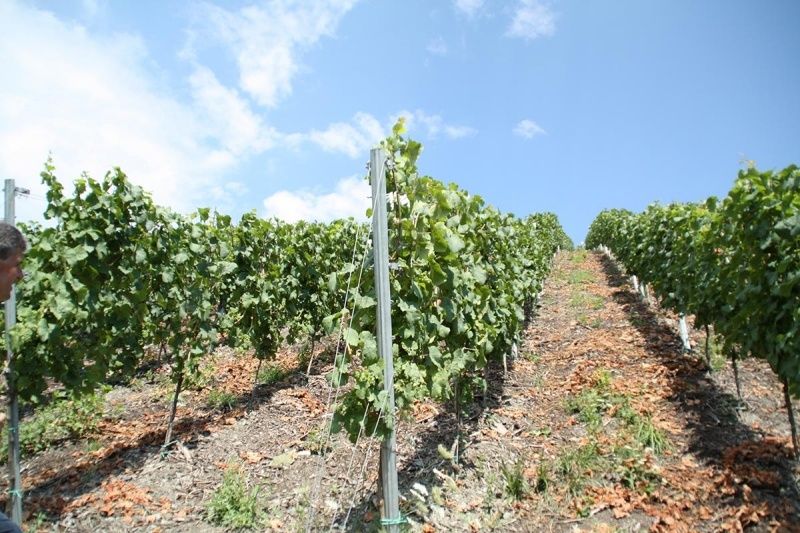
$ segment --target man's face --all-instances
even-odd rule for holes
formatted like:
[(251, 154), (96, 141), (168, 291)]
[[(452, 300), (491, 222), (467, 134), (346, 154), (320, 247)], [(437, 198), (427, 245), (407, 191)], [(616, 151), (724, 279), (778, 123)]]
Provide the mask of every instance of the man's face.
[(24, 276), (20, 264), (24, 253), (20, 252), (12, 255), (5, 260), (0, 260), (0, 301), (6, 301), (10, 296), (13, 284)]

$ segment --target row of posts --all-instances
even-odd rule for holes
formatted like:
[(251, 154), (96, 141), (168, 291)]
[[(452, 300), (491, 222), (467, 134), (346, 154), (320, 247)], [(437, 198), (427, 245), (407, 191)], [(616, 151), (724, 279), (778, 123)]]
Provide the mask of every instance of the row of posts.
[[(688, 329), (686, 318), (684, 313), (679, 313), (679, 319), (678, 323), (679, 327), (679, 332), (684, 352), (689, 352), (692, 350), (691, 343), (689, 338)], [(630, 280), (635, 292), (639, 294), (641, 300), (647, 304), (649, 301), (649, 293), (647, 283), (638, 279), (636, 275), (632, 275)], [(599, 249), (610, 258), (614, 258), (609, 248), (602, 244)]]

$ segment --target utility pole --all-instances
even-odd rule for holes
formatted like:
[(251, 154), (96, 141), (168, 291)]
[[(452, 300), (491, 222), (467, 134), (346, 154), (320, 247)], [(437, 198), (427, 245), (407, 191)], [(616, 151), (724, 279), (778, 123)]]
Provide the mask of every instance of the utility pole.
[[(22, 521), (22, 488), (20, 468), (19, 413), (18, 398), (14, 373), (14, 356), (11, 342), (10, 331), (16, 322), (16, 291), (12, 285), (10, 296), (5, 303), (5, 339), (7, 351), (5, 374), (8, 398), (8, 451), (9, 499), (7, 505), (7, 511), (12, 521), (19, 525)], [(15, 187), (15, 181), (11, 179), (5, 179), (5, 223), (15, 225), (15, 197), (17, 193), (28, 194), (28, 190)]]
[(389, 274), (387, 205), (385, 172), (386, 154), (382, 148), (377, 148), (370, 151), (370, 175), (373, 203), (373, 243), (375, 286), (377, 305), (377, 338), (378, 352), (384, 363), (384, 389), (387, 394), (387, 403), (384, 410), (384, 417), (391, 417), (392, 429), (382, 442), (380, 452), (380, 474), (382, 486), (383, 502), (381, 523), (389, 533), (398, 533), (402, 520), (399, 510), (399, 495), (396, 460), (395, 410), (393, 372), (391, 309)]

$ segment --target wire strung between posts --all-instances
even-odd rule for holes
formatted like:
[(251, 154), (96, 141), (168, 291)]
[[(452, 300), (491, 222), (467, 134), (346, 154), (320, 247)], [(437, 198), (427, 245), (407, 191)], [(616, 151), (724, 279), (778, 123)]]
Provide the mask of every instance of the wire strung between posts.
[[(355, 499), (356, 493), (363, 482), (366, 472), (366, 468), (371, 458), (375, 443), (374, 439), (385, 409), (385, 402), (379, 410), (378, 417), (372, 432), (369, 436), (370, 440), (365, 455), (365, 457), (359, 470), (359, 477), (353, 485), (355, 487), (345, 519), (342, 525), (343, 529), (346, 526), (355, 503)], [(367, 405), (359, 427), (359, 431), (351, 453), (350, 461), (344, 477), (349, 480), (358, 450), (358, 443), (364, 435), (364, 431), (366, 426), (365, 422), (369, 411), (369, 403)], [(329, 527), (330, 532), (335, 525), (336, 517), (334, 516)]]
[[(343, 338), (343, 331), (344, 327), (341, 323), (337, 344), (335, 359), (335, 364), (339, 365), (338, 370), (340, 373), (345, 361), (343, 354), (340, 354), (340, 348)], [(328, 397), (326, 404), (326, 413), (331, 409), (331, 405), (335, 405), (338, 400), (341, 384), (338, 379), (335, 388), (329, 390)], [(324, 463), (321, 456), (312, 494), (312, 500), (317, 498), (321, 485), (321, 479)], [(331, 442), (332, 428), (334, 413), (331, 411), (331, 422), (326, 426), (325, 437), (325, 442), (322, 449), (324, 455)], [(366, 255), (368, 239), (365, 239), (364, 250), (357, 280), (356, 287), (360, 286), (362, 276), (366, 260)], [(315, 514), (313, 507), (307, 525), (306, 530), (309, 531), (312, 520)], [(352, 327), (353, 318), (355, 313), (355, 302), (348, 324), (348, 328)], [(347, 292), (349, 296), (350, 285), (352, 277), (352, 270), (348, 282)], [(347, 296), (346, 294), (344, 309), (347, 310)], [(355, 252), (354, 254), (353, 261), (355, 260)]]
[[(355, 455), (358, 450), (358, 443), (363, 436), (364, 426), (365, 428), (364, 422), (369, 410), (369, 405), (367, 405), (360, 425), (360, 429), (356, 439), (356, 443), (353, 444), (353, 452), (351, 452), (351, 456), (345, 476), (345, 479), (349, 479), (355, 459)], [(335, 514), (329, 526), (329, 532), (334, 528), (336, 520), (336, 516)], [(361, 478), (353, 484), (356, 488), (361, 484)], [(343, 526), (347, 524), (347, 517), (349, 517), (349, 510)], [(367, 450), (369, 453), (372, 444), (369, 444)], [(355, 497), (353, 497), (351, 501), (355, 501)], [(380, 422), (380, 414), (378, 420)], [(373, 436), (375, 434), (373, 430)], [(376, 428), (377, 430), (377, 423)]]
[(46, 197), (33, 193), (27, 192), (29, 193), (17, 193), (20, 198), (37, 200), (39, 201), (48, 202), (48, 199)]
[[(330, 422), (326, 428), (326, 435), (315, 480), (312, 491), (312, 501), (317, 499), (321, 485), (322, 469), (324, 465), (322, 459), (331, 441), (332, 427), (335, 414), (331, 411)], [(339, 365), (337, 369), (340, 373), (345, 362), (344, 353), (340, 358), (340, 348), (344, 335), (344, 324), (340, 323), (339, 332), (334, 363)], [(326, 413), (331, 410), (331, 405), (335, 406), (338, 401), (341, 388), (341, 381), (337, 380), (335, 387), (329, 391), (326, 406)], [(361, 281), (365, 267), (369, 240), (369, 234), (364, 240), (364, 248), (356, 284), (357, 288), (361, 286)], [(358, 238), (356, 238), (351, 264), (352, 268), (348, 277), (348, 282), (343, 309), (347, 310), (347, 306), (355, 260)], [(310, 531), (311, 524), (316, 513), (316, 507), (312, 505), (312, 510), (306, 524), (306, 531)], [(357, 450), (358, 441), (363, 435), (361, 429), (354, 445), (354, 451), (351, 457), (351, 466), (354, 461), (354, 455)], [(355, 301), (353, 302), (353, 310), (350, 314), (348, 325), (348, 329), (352, 328), (355, 312)], [(372, 201), (373, 225), (375, 209), (378, 199), (373, 197)], [(366, 418), (369, 406), (367, 406), (361, 426), (363, 430), (363, 422)], [(385, 172), (378, 179), (385, 179)]]
[[(350, 516), (355, 505), (356, 495), (366, 476), (367, 467), (371, 460), (374, 449), (379, 442), (375, 438), (381, 420), (385, 414), (386, 402), (382, 402), (375, 425), (369, 438), (370, 442), (361, 465), (359, 477), (355, 484), (356, 489), (353, 493), (348, 510), (341, 528), (346, 528)], [(359, 432), (354, 449), (351, 455), (351, 462), (354, 460), (357, 449), (357, 443), (363, 434), (366, 418), (369, 408), (368, 404), (361, 422)], [(395, 523), (405, 523), (405, 517), (401, 516), (396, 519), (387, 519), (386, 525), (395, 525)], [(387, 169), (394, 174), (394, 160), (387, 159), (386, 163)], [(328, 531), (330, 532), (335, 524), (335, 516)], [(348, 478), (349, 476), (350, 467), (348, 467)], [(385, 175), (380, 178), (378, 179), (385, 179)], [(375, 205), (373, 202), (373, 214)], [(394, 522), (397, 520), (401, 522)]]
[[(312, 501), (314, 501), (318, 495), (321, 483), (321, 474), (324, 463), (323, 459), (331, 439), (331, 430), (333, 415), (331, 412), (331, 424), (326, 425), (326, 433), (317, 471), (312, 489)], [(349, 274), (342, 309), (347, 310), (349, 296), (355, 264), (356, 255), (358, 247), (361, 228), (359, 227), (357, 231), (350, 264), (351, 268)], [(343, 326), (340, 320), (339, 333), (337, 337), (334, 365), (340, 360), (340, 348), (343, 338)], [(364, 252), (362, 255), (361, 264), (357, 284), (360, 283), (361, 273), (363, 270), (366, 258), (367, 239), (364, 240)], [(316, 507), (312, 505), (312, 509), (307, 520), (305, 531), (310, 531), (311, 524), (316, 513)], [(329, 389), (326, 404), (326, 416), (330, 409), (333, 393), (333, 389)], [(340, 386), (338, 380), (335, 388), (337, 399)]]
[[(359, 477), (355, 485), (356, 489), (353, 493), (348, 510), (342, 525), (342, 529), (346, 528), (348, 522), (353, 509), (355, 506), (356, 494), (358, 489), (362, 484), (366, 476), (366, 470), (368, 465), (371, 460), (376, 443), (375, 437), (380, 421), (384, 414), (385, 404), (383, 404), (379, 412), (379, 415), (371, 435), (369, 436), (370, 442), (367, 447), (367, 451), (361, 466)], [(329, 532), (332, 530), (334, 523), (332, 522)], [(363, 420), (362, 422), (362, 430), (363, 428)]]

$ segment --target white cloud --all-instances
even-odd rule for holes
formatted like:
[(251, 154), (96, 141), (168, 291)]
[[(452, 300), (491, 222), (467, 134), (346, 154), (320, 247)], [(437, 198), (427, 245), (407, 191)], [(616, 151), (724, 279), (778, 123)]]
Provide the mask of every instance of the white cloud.
[(208, 192), (208, 196), (213, 202), (214, 207), (223, 213), (232, 210), (236, 207), (236, 200), (247, 194), (248, 190), (246, 185), (237, 181), (231, 181), (220, 185), (216, 185), (211, 187)]
[(446, 125), (442, 128), (446, 136), (452, 139), (458, 139), (466, 137), (470, 137), (477, 134), (477, 130), (473, 128), (465, 126), (456, 126)]
[(469, 17), (474, 16), (482, 7), (484, 3), (484, 0), (454, 0), (454, 5), (457, 10), (465, 14)]
[(427, 51), (433, 55), (442, 56), (446, 56), (448, 52), (448, 48), (446, 43), (443, 38), (440, 36), (430, 42), (427, 47)]
[[(51, 13), (11, 0), (0, 1), (0, 57), (4, 58), (0, 75), (0, 176), (17, 180), (17, 186), (30, 188), (39, 198), (45, 193), (38, 177), (48, 153), (52, 153), (59, 178), (67, 185), (84, 171), (99, 180), (113, 166), (120, 166), (133, 181), (152, 193), (156, 202), (185, 212), (200, 205), (230, 206), (247, 191), (241, 183), (230, 181), (230, 174), (244, 158), (278, 147), (290, 147), (308, 142), (328, 151), (361, 158), (386, 135), (394, 121), (384, 123), (372, 115), (360, 111), (349, 120), (305, 132), (284, 133), (270, 127), (241, 90), (223, 85), (211, 70), (199, 64), (189, 48), (185, 57), (195, 67), (187, 81), (192, 99), (184, 103), (164, 91), (161, 76), (140, 37), (118, 33), (101, 38), (75, 23), (60, 20)], [(439, 116), (419, 111), (405, 113), (416, 126), (430, 137), (443, 136), (455, 139), (477, 133), (471, 128), (447, 123)], [(41, 201), (19, 200), (19, 219), (40, 218), (44, 206)], [(342, 200), (353, 192), (343, 185), (330, 195), (322, 195), (331, 206), (315, 207), (322, 210), (348, 204)], [(284, 192), (307, 203), (316, 198), (311, 191)], [(333, 22), (323, 22), (313, 34), (321, 35)], [(270, 9), (287, 11), (286, 4), (273, 2)], [(349, 0), (334, 4), (341, 11), (353, 4)], [(354, 211), (343, 210), (348, 214), (359, 214), (361, 206)], [(314, 13), (314, 6), (304, 8)]]
[[(324, 131), (313, 130), (309, 134), (302, 136), (329, 152), (340, 152), (354, 158), (363, 155), (385, 137), (384, 130), (377, 119), (369, 114), (359, 112), (353, 118), (352, 123), (333, 123)], [(296, 135), (289, 138), (296, 141)]]
[(364, 220), (366, 211), (370, 206), (370, 187), (364, 179), (356, 177), (350, 177), (340, 180), (337, 184), (334, 192), (326, 193), (319, 193), (309, 190), (303, 190), (291, 191), (285, 190), (277, 192), (266, 198), (263, 203), (266, 217), (275, 217), (290, 222), (295, 222), (299, 220), (320, 221), (325, 222), (341, 218), (354, 217), (360, 220)]
[(260, 117), (253, 112), (247, 102), (237, 92), (222, 85), (211, 70), (198, 65), (189, 80), (194, 98), (209, 134), (219, 138), (224, 147), (234, 155), (240, 155), (247, 152), (258, 153), (273, 147), (279, 135), (273, 128), (265, 127)]
[(538, 0), (521, 0), (515, 9), (512, 21), (507, 31), (507, 35), (511, 37), (521, 38), (525, 40), (533, 40), (540, 37), (547, 37), (553, 35), (555, 31), (555, 15), (549, 7)]
[[(209, 144), (210, 131), (192, 109), (160, 93), (150, 69), (150, 59), (142, 42), (136, 37), (120, 34), (101, 39), (90, 34), (81, 26), (60, 21), (49, 13), (11, 1), (0, 2), (0, 56), (4, 59), (0, 73), (0, 175), (17, 180), (18, 186), (30, 187), (36, 195), (44, 192), (38, 176), (48, 153), (52, 153), (59, 178), (68, 184), (84, 170), (99, 179), (114, 166), (119, 165), (134, 182), (152, 192), (157, 202), (181, 210), (191, 209), (235, 162), (228, 149), (220, 150)], [(21, 218), (39, 218), (43, 205), (39, 204), (19, 212)], [(223, 144), (237, 148), (241, 141), (236, 138)]]
[(442, 134), (451, 139), (457, 139), (477, 135), (477, 130), (467, 126), (458, 126), (445, 123), (443, 118), (438, 115), (430, 115), (421, 110), (414, 111), (402, 111), (393, 116), (391, 122), (394, 123), (401, 116), (405, 118), (407, 131), (413, 131), (417, 129), (423, 129), (429, 138), (434, 139)]
[(518, 136), (529, 139), (534, 137), (534, 136), (546, 134), (545, 130), (539, 126), (536, 122), (528, 119), (524, 119), (517, 124), (513, 131)]
[(453, 140), (475, 135), (478, 131), (470, 127), (446, 124), (440, 115), (429, 115), (420, 109), (413, 112), (402, 111), (391, 116), (388, 122), (383, 127), (377, 118), (370, 114), (362, 112), (356, 113), (350, 122), (341, 122), (333, 123), (323, 130), (313, 130), (308, 133), (293, 133), (280, 136), (286, 146), (299, 146), (304, 143), (310, 142), (329, 152), (342, 153), (352, 158), (363, 157), (385, 137), (393, 125), (402, 115), (406, 120), (406, 129), (410, 132), (420, 131), (432, 139), (443, 136)]
[(198, 41), (198, 32), (205, 34), (227, 46), (236, 58), (239, 71), (239, 86), (263, 106), (274, 107), (282, 99), (291, 94), (293, 78), (300, 69), (296, 56), (299, 49), (310, 47), (322, 37), (333, 35), (339, 21), (355, 4), (357, 0), (301, 0), (297, 1), (271, 0), (257, 6), (252, 5), (233, 12), (206, 2), (199, 11), (198, 22), (206, 28), (190, 31), (190, 41), (182, 53), (182, 57), (196, 57), (195, 47)]

